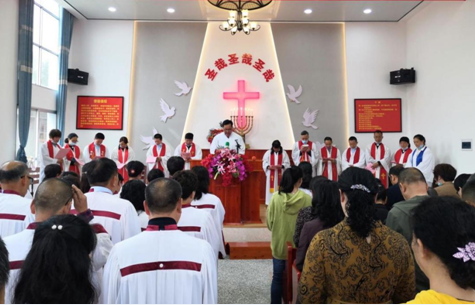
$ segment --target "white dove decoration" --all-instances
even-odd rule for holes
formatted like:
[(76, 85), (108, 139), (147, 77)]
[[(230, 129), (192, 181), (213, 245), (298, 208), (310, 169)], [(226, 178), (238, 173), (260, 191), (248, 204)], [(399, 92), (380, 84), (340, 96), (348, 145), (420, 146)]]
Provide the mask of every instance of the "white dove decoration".
[(314, 129), (318, 129), (318, 127), (312, 124), (315, 122), (319, 109), (314, 111), (312, 113), (308, 107), (303, 115), (304, 121), (302, 122), (305, 127), (310, 127)]
[(295, 89), (292, 85), (288, 85), (289, 91), (290, 92), (286, 93), (289, 99), (294, 102), (298, 104), (302, 103), (296, 99), (302, 94), (302, 88), (301, 84), (296, 92)]
[(166, 120), (174, 116), (176, 112), (176, 108), (174, 107), (170, 108), (170, 107), (161, 97), (160, 102), (160, 106), (164, 114), (165, 115), (160, 116), (162, 122), (163, 121), (165, 123), (168, 121)]
[(142, 142), (147, 145), (142, 149), (144, 150), (148, 150), (150, 146), (154, 145), (154, 140), (153, 136), (159, 132), (154, 128), (153, 127), (153, 132), (152, 136), (148, 137), (144, 136), (141, 135), (140, 137)]
[(174, 94), (177, 96), (180, 96), (185, 95), (185, 96), (191, 91), (192, 87), (189, 87), (186, 82), (180, 82), (175, 80), (175, 85), (182, 91)]

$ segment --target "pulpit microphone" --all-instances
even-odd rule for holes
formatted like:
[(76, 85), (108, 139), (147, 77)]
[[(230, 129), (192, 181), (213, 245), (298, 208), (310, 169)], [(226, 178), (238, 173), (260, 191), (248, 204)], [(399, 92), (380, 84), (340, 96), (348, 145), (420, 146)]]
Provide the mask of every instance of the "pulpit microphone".
[(238, 155), (239, 153), (239, 149), (240, 151), (241, 146), (237, 140), (235, 140), (236, 144), (236, 149)]

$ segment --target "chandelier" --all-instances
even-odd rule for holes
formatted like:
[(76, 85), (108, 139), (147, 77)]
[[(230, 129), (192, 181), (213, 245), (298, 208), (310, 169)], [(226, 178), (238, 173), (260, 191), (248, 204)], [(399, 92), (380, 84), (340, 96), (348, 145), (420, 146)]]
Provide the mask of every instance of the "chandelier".
[(208, 0), (209, 3), (214, 6), (221, 9), (228, 10), (229, 14), (228, 20), (224, 22), (218, 27), (223, 31), (230, 31), (233, 36), (239, 31), (240, 33), (241, 31), (248, 35), (253, 31), (258, 31), (261, 27), (255, 22), (250, 22), (249, 15), (249, 11), (258, 9), (263, 8), (270, 4), (273, 0)]

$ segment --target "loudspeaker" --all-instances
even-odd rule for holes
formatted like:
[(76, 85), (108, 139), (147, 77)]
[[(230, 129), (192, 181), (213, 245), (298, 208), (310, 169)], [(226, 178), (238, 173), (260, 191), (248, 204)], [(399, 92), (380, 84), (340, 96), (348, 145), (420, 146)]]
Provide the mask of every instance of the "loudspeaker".
[(395, 71), (390, 72), (390, 84), (393, 85), (398, 85), (402, 84), (415, 83), (416, 81), (416, 71), (412, 68), (410, 69), (402, 69)]
[(89, 73), (81, 71), (78, 69), (68, 69), (68, 82), (73, 83), (84, 85), (88, 85), (88, 79)]

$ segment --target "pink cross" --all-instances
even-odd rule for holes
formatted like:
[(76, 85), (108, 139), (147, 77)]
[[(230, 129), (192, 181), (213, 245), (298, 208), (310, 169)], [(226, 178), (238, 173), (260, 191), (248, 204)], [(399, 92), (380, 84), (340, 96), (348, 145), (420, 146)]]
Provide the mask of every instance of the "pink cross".
[(238, 80), (238, 92), (223, 92), (223, 98), (226, 99), (238, 100), (238, 127), (243, 127), (246, 125), (245, 114), (245, 103), (247, 99), (260, 99), (260, 92), (246, 92), (245, 87), (245, 80)]

